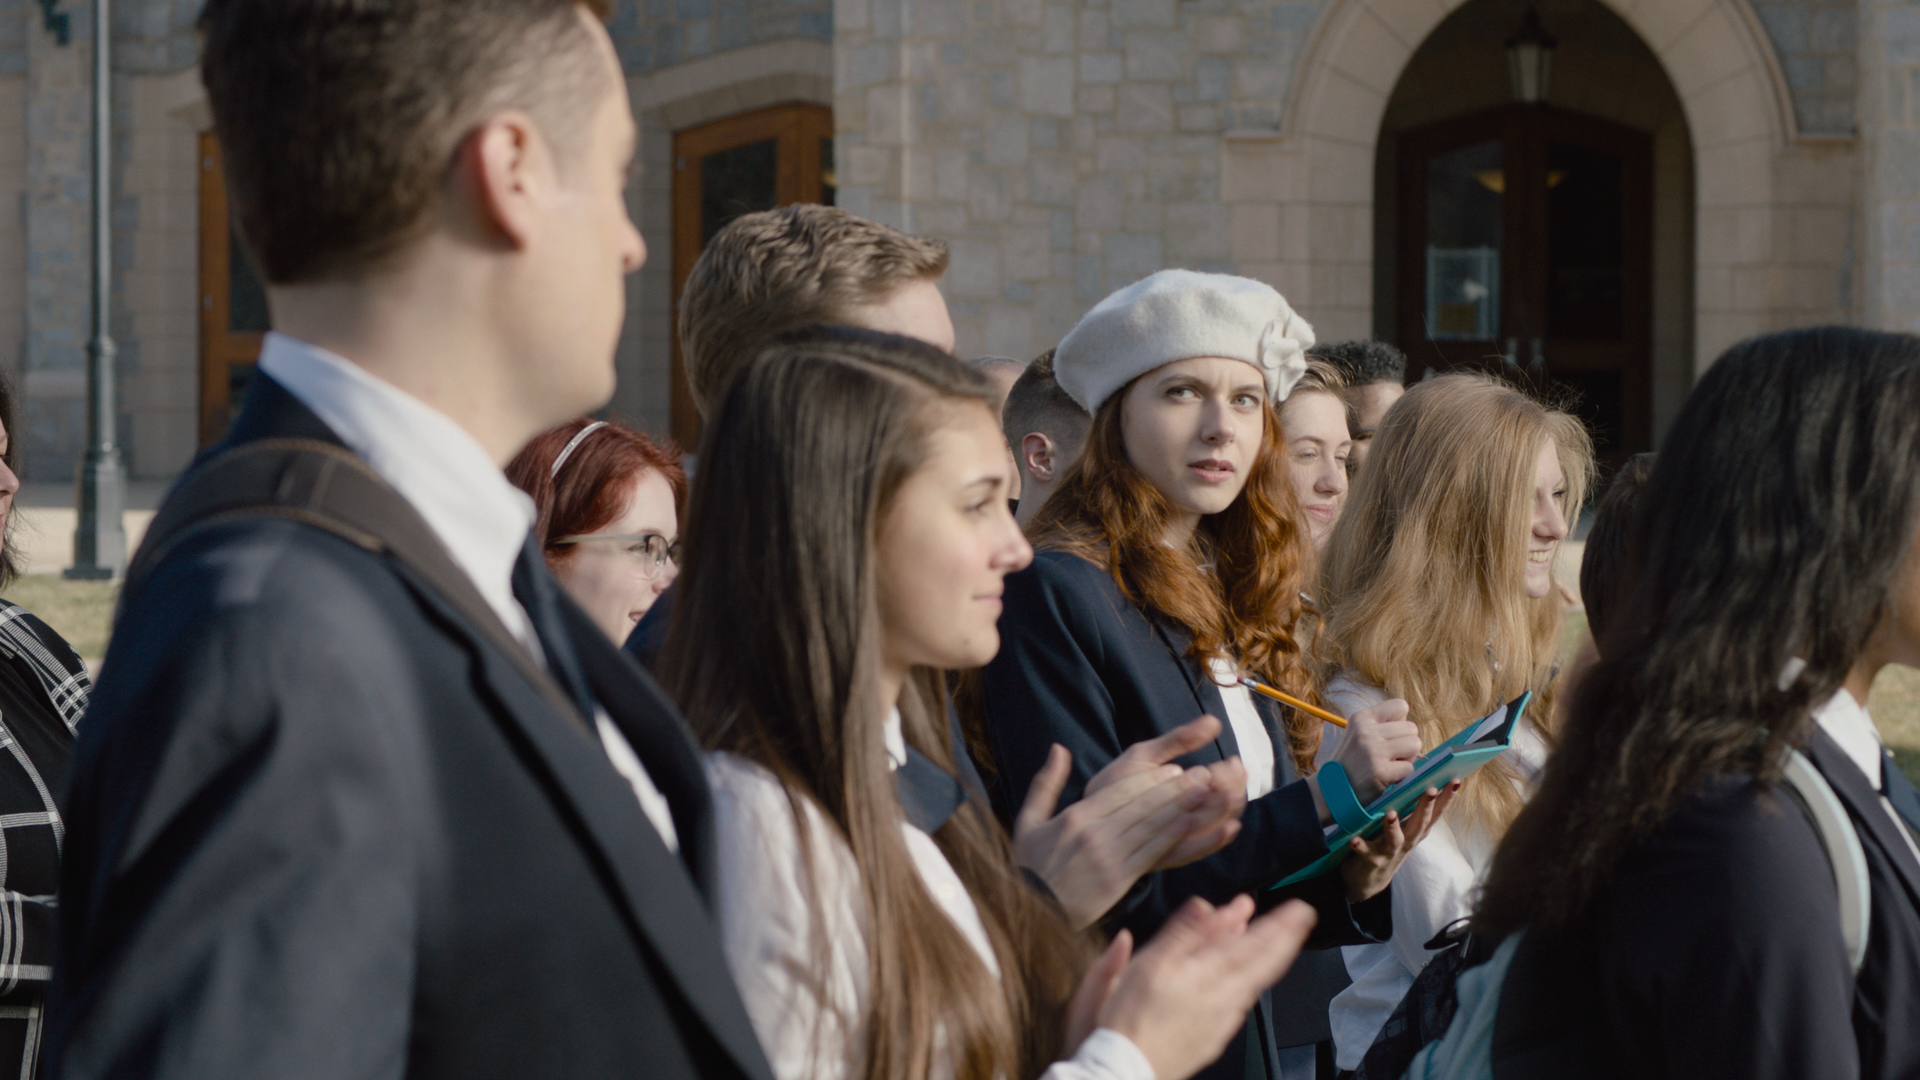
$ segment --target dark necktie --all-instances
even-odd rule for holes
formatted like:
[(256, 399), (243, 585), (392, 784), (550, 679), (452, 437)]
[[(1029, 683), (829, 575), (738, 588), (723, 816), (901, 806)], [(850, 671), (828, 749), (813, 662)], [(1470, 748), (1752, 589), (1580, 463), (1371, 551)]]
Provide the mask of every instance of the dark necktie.
[(1883, 793), (1910, 831), (1920, 842), (1920, 792), (1901, 770), (1892, 752), (1883, 748)]
[(896, 792), (907, 820), (918, 829), (930, 835), (938, 831), (966, 800), (967, 794), (960, 781), (910, 745), (906, 753), (906, 761), (895, 770), (894, 777)]
[(514, 567), (511, 581), (513, 594), (528, 616), (545, 656), (547, 669), (558, 685), (575, 704), (590, 730), (595, 726), (596, 707), (578, 658), (561, 616), (555, 582), (546, 570), (541, 550), (530, 534)]

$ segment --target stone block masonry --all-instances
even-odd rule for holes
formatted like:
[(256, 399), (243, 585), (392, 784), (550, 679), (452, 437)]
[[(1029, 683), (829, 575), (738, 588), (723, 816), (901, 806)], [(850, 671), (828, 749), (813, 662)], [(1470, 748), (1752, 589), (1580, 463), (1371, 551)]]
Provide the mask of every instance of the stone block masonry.
[(947, 284), (962, 353), (1030, 356), (1055, 343), (1092, 301), (1164, 266), (1257, 273), (1235, 261), (1232, 219), (1221, 188), (1226, 134), (1243, 128), (1276, 133), (1291, 70), (1320, 4), (1250, 0), (976, 0), (838, 0), (835, 7), (836, 119), (843, 161), (861, 163), (843, 175), (841, 206), (953, 244), (955, 262)]

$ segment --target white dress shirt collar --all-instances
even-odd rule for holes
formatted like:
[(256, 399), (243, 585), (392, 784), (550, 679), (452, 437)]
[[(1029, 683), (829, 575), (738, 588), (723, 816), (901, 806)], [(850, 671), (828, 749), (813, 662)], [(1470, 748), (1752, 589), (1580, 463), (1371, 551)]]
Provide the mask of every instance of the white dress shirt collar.
[(1814, 719), (1860, 769), (1875, 790), (1881, 789), (1884, 752), (1881, 738), (1867, 710), (1844, 688), (1839, 690), (1825, 703), (1813, 711)]
[(418, 511), (510, 631), (539, 655), (531, 624), (511, 593), (512, 571), (536, 515), (532, 499), (511, 484), (480, 444), (451, 418), (339, 356), (286, 335), (268, 333), (258, 369), (280, 383), (401, 494)]

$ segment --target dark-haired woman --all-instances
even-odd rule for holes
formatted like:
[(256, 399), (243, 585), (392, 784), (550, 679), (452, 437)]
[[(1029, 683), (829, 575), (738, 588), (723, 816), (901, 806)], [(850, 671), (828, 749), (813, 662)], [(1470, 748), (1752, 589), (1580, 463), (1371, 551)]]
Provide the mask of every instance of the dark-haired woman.
[[(1128, 743), (1157, 736), (1204, 712), (1224, 720), (1221, 737), (1191, 760), (1239, 757), (1246, 763), (1248, 803), (1240, 836), (1221, 852), (1181, 869), (1150, 875), (1121, 902), (1108, 921), (1146, 938), (1191, 896), (1219, 902), (1244, 891), (1261, 892), (1326, 852), (1327, 804), (1313, 771), (1321, 720), (1276, 710), (1238, 681), (1245, 675), (1309, 700), (1317, 694), (1301, 648), (1302, 590), (1313, 562), (1312, 542), (1287, 468), (1286, 443), (1275, 409), (1307, 369), (1302, 350), (1313, 343), (1311, 330), (1272, 288), (1243, 278), (1170, 269), (1103, 299), (1062, 341), (1053, 360), (1057, 381), (1094, 416), (1084, 452), (1027, 530), (1038, 550), (1032, 567), (1007, 579), (1004, 648), (982, 674), (982, 711), (1000, 782), (1003, 817), (1059, 742), (1074, 753), (1068, 799)], [(1341, 868), (1302, 889), (1321, 913), (1316, 945), (1356, 944), (1384, 939), (1392, 930), (1386, 883), (1440, 810), (1430, 799), (1401, 827), (1397, 821)], [(1266, 1077), (1313, 1075), (1318, 1045), (1329, 1038), (1327, 1003), (1346, 981), (1339, 955), (1327, 950), (1302, 959), (1301, 972), (1257, 1015), (1254, 1031)], [(1407, 773), (1421, 743), (1402, 701), (1357, 712), (1336, 755), (1363, 802)], [(1237, 1047), (1206, 1074), (1240, 1078), (1246, 1061)]]
[[(1864, 704), (1875, 674), (1887, 663), (1920, 663), (1920, 337), (1824, 327), (1759, 338), (1736, 346), (1709, 368), (1679, 414), (1647, 480), (1628, 546), (1634, 579), (1613, 590), (1598, 663), (1583, 680), (1541, 787), (1510, 828), (1490, 873), (1476, 926), (1497, 939), (1522, 931), (1502, 992), (1494, 1074), (1502, 1077), (1883, 1078), (1920, 1076), (1920, 799), (1886, 753)], [(1837, 875), (1852, 880), (1845, 850), (1829, 855), (1810, 816), (1781, 780), (1792, 750), (1806, 755), (1843, 805), (1865, 857), (1870, 931), (1857, 975), (1844, 933)]]
[(686, 479), (679, 450), (615, 422), (579, 418), (550, 430), (532, 440), (506, 467), (507, 478), (533, 498), (537, 513), (535, 531), (556, 579), (618, 646), (677, 576), (679, 507), (685, 499)]
[[(935, 798), (903, 800), (900, 790), (953, 790), (938, 669), (978, 666), (995, 653), (1002, 581), (1032, 555), (1007, 509), (1005, 451), (985, 379), (937, 349), (893, 335), (823, 327), (754, 360), (712, 416), (688, 519), (693, 551), (682, 578), (662, 675), (709, 749), (718, 857), (716, 904), (731, 965), (756, 1030), (779, 1080), (1012, 1080), (1046, 1073), (1053, 1080), (1181, 1080), (1218, 1054), (1261, 986), (1277, 977), (1306, 935), (1312, 913), (1295, 904), (1250, 923), (1252, 901), (1188, 906), (1163, 937), (1130, 959), (1126, 934), (1095, 962), (1065, 917), (1018, 876), (1001, 829), (984, 807)], [(1185, 771), (1161, 766), (1119, 779), (1143, 800), (1165, 799)], [(1140, 821), (1141, 829), (1180, 828), (1176, 818)]]
[[(0, 599), (0, 782), (0, 952), (0, 1062), (23, 1078), (37, 1075), (43, 1024), (43, 1000), (51, 977), (63, 826), (56, 798), (64, 790), (76, 729), (92, 688), (85, 666), (65, 640), (43, 622), (15, 604)], [(12, 583), (20, 570), (13, 541), (13, 500), (21, 483), (12, 470), (13, 388), (0, 381), (0, 589)]]

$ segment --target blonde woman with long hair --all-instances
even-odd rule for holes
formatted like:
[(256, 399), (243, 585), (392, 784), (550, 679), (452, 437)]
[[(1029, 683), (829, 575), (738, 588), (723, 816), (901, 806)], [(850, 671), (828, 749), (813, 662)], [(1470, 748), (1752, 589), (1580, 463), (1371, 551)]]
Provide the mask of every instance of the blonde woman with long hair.
[[(1327, 701), (1344, 715), (1391, 698), (1405, 699), (1425, 747), (1436, 745), (1527, 689), (1537, 694), (1510, 751), (1467, 780), (1449, 816), (1404, 863), (1393, 888), (1393, 933), (1389, 943), (1348, 946), (1343, 952), (1353, 984), (1332, 1001), (1331, 1014), (1338, 1067), (1353, 1070), (1430, 955), (1423, 946), (1450, 923), (1466, 916), (1501, 835), (1520, 810), (1552, 746), (1552, 693), (1564, 608), (1552, 575), (1553, 556), (1580, 511), (1592, 469), (1592, 442), (1581, 421), (1488, 376), (1455, 373), (1413, 387), (1381, 423), (1369, 460), (1327, 545), (1318, 589), (1325, 621), (1318, 642)], [(1322, 754), (1334, 752), (1337, 732), (1329, 727)]]

